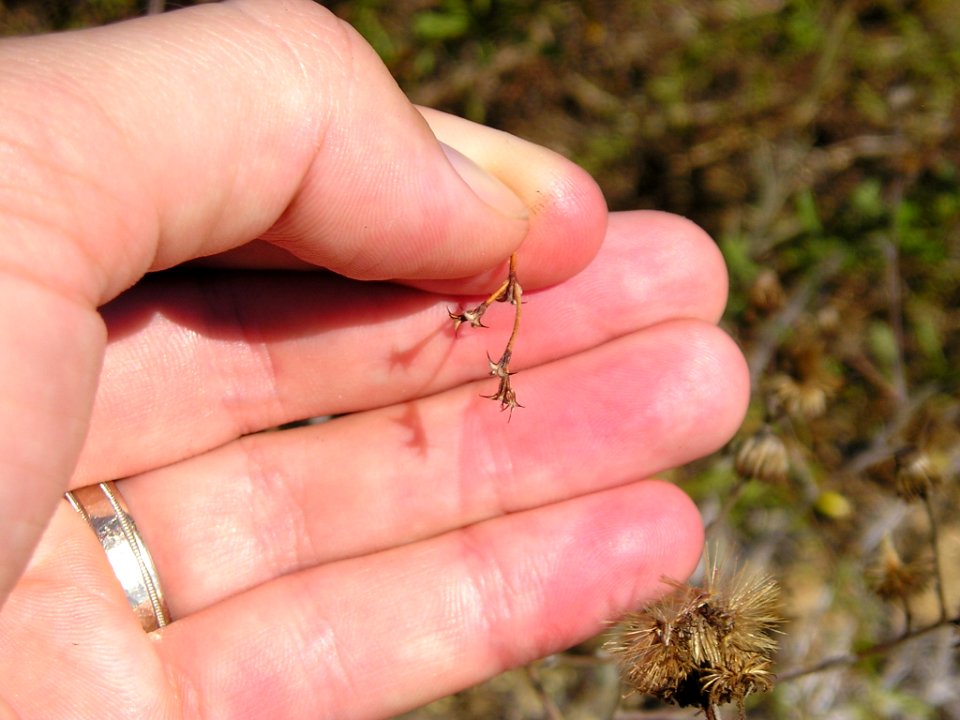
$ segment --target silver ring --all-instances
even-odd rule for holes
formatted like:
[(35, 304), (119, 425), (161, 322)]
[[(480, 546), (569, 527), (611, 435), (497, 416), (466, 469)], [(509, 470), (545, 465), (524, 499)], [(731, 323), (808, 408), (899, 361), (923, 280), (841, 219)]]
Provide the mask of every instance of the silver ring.
[(170, 618), (152, 559), (121, 495), (113, 482), (105, 482), (97, 485), (80, 488), (66, 493), (65, 497), (71, 505), (84, 519), (93, 530), (101, 544), (129, 603), (145, 632), (150, 632), (169, 624)]

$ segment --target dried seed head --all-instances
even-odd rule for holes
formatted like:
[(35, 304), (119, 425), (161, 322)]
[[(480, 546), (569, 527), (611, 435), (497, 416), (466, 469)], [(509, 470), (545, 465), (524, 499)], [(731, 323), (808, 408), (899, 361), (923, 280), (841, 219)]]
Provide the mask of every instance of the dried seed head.
[(501, 373), (494, 370), (497, 366), (492, 364), (491, 374), (499, 376), (499, 383), (497, 392), (492, 395), (484, 395), (481, 397), (492, 399), (501, 403), (501, 411), (508, 410), (512, 419), (512, 413), (515, 408), (523, 406), (518, 403), (515, 391), (511, 386), (510, 380), (511, 374), (504, 368)]
[(746, 478), (754, 478), (769, 482), (776, 482), (785, 480), (789, 467), (787, 449), (783, 442), (767, 424), (755, 433), (746, 439), (739, 448), (735, 460), (735, 469), (740, 476)]
[(820, 417), (825, 413), (828, 400), (834, 391), (832, 386), (815, 378), (811, 378), (800, 382), (785, 374), (779, 374), (772, 377), (768, 384), (776, 404), (784, 409), (790, 416), (810, 420)]
[(877, 561), (868, 571), (868, 580), (874, 592), (883, 600), (904, 600), (925, 590), (932, 580), (933, 569), (931, 563), (923, 561), (903, 562), (888, 534), (883, 540)]
[(914, 447), (908, 447), (897, 452), (895, 456), (896, 465), (895, 484), (896, 493), (901, 497), (907, 500), (927, 497), (932, 490), (941, 484), (942, 477), (931, 461), (927, 453)]
[(620, 630), (605, 646), (617, 659), (622, 675), (630, 689), (681, 706), (696, 706), (705, 709), (731, 701), (741, 707), (747, 694), (771, 689), (774, 677), (770, 670), (777, 643), (772, 636), (781, 621), (778, 612), (778, 587), (771, 578), (741, 570), (732, 577), (722, 576), (717, 565), (713, 563), (702, 588), (675, 583), (676, 591), (640, 612), (626, 617)]
[(708, 693), (714, 705), (724, 704), (734, 702), (742, 706), (743, 700), (746, 696), (752, 693), (760, 693), (769, 691), (774, 685), (775, 677), (768, 669), (770, 663), (764, 662), (751, 666), (741, 665), (735, 660), (729, 666), (713, 669), (703, 674), (703, 687)]

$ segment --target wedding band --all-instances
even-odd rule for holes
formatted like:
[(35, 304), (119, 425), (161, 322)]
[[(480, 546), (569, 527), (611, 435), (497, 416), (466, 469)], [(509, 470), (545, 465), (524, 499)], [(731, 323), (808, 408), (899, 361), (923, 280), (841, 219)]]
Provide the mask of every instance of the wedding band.
[(91, 527), (103, 547), (112, 568), (123, 589), (129, 603), (145, 632), (150, 632), (169, 624), (170, 618), (152, 559), (121, 495), (113, 482), (105, 482), (95, 486), (84, 487), (66, 493), (66, 499)]

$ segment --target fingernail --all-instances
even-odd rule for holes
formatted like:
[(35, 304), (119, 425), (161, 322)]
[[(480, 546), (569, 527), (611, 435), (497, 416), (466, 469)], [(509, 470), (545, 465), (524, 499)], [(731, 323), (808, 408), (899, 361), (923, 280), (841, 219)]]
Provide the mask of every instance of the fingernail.
[(460, 176), (481, 200), (504, 215), (516, 218), (528, 218), (528, 209), (521, 199), (501, 181), (484, 170), (472, 160), (447, 144), (441, 142), (440, 145), (449, 161)]

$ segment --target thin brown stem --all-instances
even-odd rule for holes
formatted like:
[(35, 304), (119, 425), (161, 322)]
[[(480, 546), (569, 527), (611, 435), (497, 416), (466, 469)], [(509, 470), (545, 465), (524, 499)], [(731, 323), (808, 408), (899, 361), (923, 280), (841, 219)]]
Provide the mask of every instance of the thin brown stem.
[(512, 356), (512, 351), (520, 330), (522, 299), (522, 288), (517, 280), (516, 271), (516, 254), (512, 254), (510, 260), (509, 278), (506, 282), (507, 287), (506, 291), (507, 299), (514, 304), (515, 308), (514, 322), (511, 334), (506, 345), (506, 349)]
[(929, 519), (931, 542), (934, 566), (934, 576), (940, 611), (940, 617), (941, 623), (947, 619), (948, 612), (942, 568), (938, 523), (932, 501), (929, 493), (924, 493), (923, 502)]
[(708, 540), (719, 521), (725, 519), (729, 519), (733, 510), (740, 498), (749, 480), (739, 479), (737, 484), (725, 494), (724, 499), (720, 508), (712, 519), (706, 525), (704, 529)]
[(893, 639), (875, 644), (857, 651), (828, 658), (809, 666), (778, 673), (778, 682), (784, 682), (837, 667), (853, 665), (865, 658), (885, 653), (899, 646), (904, 643), (927, 634), (951, 624), (960, 625), (960, 615), (951, 619), (946, 619), (903, 634)]
[(905, 633), (908, 633), (912, 631), (913, 623), (913, 617), (909, 599), (907, 596), (902, 597), (902, 601), (905, 619)]
[(528, 679), (541, 702), (548, 720), (564, 720), (563, 713), (549, 695), (544, 686), (538, 669), (534, 665), (529, 665), (525, 668)]
[(488, 307), (495, 302), (501, 301), (505, 298), (511, 282), (510, 278), (503, 281), (496, 291), (495, 291), (481, 304)]
[(891, 382), (897, 401), (902, 402), (907, 399), (907, 387), (903, 349), (905, 345), (904, 335), (901, 280), (899, 262), (899, 253), (896, 239), (885, 241), (882, 245), (882, 250), (886, 261), (885, 280), (889, 302), (888, 312), (891, 329), (894, 335), (896, 352), (893, 354), (891, 372), (892, 377)]

